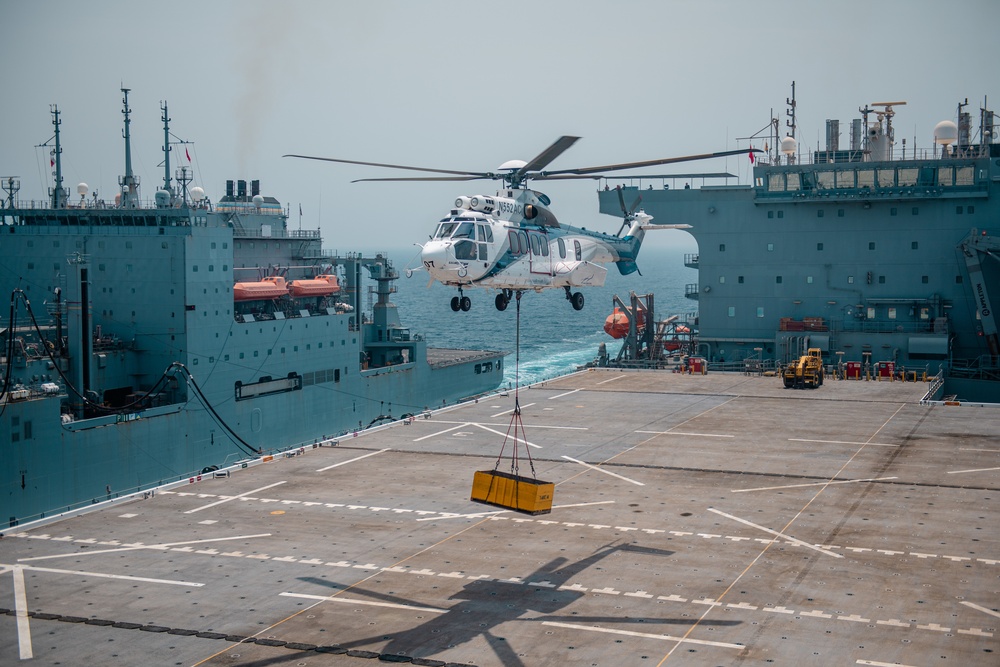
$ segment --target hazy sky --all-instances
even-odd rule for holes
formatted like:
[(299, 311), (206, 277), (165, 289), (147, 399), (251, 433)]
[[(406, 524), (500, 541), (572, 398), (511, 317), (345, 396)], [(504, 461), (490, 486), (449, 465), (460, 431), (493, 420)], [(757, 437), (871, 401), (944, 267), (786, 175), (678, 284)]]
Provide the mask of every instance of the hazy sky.
[[(226, 179), (261, 179), (262, 191), (290, 206), (295, 229), (301, 203), (303, 228), (322, 228), (328, 249), (369, 251), (423, 241), (459, 194), (494, 193), (494, 183), (350, 184), (353, 178), (407, 174), (280, 157), (289, 152), (449, 169), (491, 170), (510, 158), (529, 160), (564, 133), (583, 137), (550, 167), (579, 167), (740, 148), (775, 115), (785, 122), (785, 101), (796, 81), (799, 142), (813, 149), (822, 141), (826, 118), (841, 119), (843, 145), (859, 107), (879, 101), (907, 101), (896, 116), (897, 138), (928, 148), (935, 123), (956, 117), (956, 105), (967, 98), (975, 120), (985, 99), (1000, 112), (1000, 79), (995, 71), (1000, 5), (996, 0), (660, 1), (549, 0), (493, 2), (451, 1), (110, 1), (0, 0), (0, 60), (3, 64), (0, 121), (0, 176), (20, 176), (22, 201), (44, 199), (51, 182), (47, 148), (37, 148), (53, 135), (49, 105), (60, 107), (65, 182), (73, 198), (80, 181), (111, 201), (124, 164), (120, 86), (131, 88), (133, 165), (148, 199), (163, 182), (161, 100), (168, 101), (172, 133), (190, 144), (196, 181), (214, 201), (223, 194)], [(555, 213), (568, 223), (614, 231), (618, 222), (598, 214), (595, 181), (536, 183), (551, 197)], [(679, 170), (731, 171), (748, 180), (748, 159), (741, 157), (680, 166)], [(172, 153), (172, 164), (187, 163), (182, 146)]]

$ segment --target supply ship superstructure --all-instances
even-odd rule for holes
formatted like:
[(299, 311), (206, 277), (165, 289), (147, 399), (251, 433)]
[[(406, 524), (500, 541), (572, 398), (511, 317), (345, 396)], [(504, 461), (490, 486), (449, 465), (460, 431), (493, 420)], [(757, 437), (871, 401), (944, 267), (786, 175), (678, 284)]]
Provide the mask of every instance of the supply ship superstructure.
[(895, 136), (893, 119), (906, 102), (881, 102), (861, 107), (861, 117), (850, 123), (849, 146), (841, 147), (839, 121), (827, 120), (827, 147), (803, 154), (795, 138), (794, 86), (786, 137), (779, 137), (779, 121), (773, 118), (765, 134), (751, 138), (750, 147), (765, 149), (748, 155), (754, 160), (752, 184), (698, 186), (697, 178), (675, 179), (647, 177), (609, 183), (599, 191), (600, 212), (620, 216), (620, 202), (641, 198), (642, 208), (661, 224), (687, 223), (699, 249), (685, 258), (685, 265), (699, 270), (698, 283), (685, 285), (686, 296), (697, 303), (697, 353), (710, 361), (790, 363), (811, 348), (821, 348), (825, 365), (842, 369), (849, 364), (861, 374), (942, 374), (945, 395), (1000, 403), (1000, 346), (994, 306), (1000, 298), (1000, 155), (993, 112), (982, 106), (978, 132), (964, 102), (958, 106), (957, 122), (945, 120), (926, 130), (933, 143), (924, 149)]
[(139, 197), (139, 179), (131, 170), (128, 91), (124, 90), (126, 171), (113, 202), (102, 201), (81, 183), (74, 202), (62, 184), (58, 109), (52, 111), (56, 133), (52, 157), (55, 178), (48, 202), (19, 202), (17, 178), (4, 178), (6, 201), (0, 215), (0, 293), (11, 296), (10, 314), (0, 316), (3, 347), (0, 392), (0, 471), (0, 521), (11, 526), (299, 446), (333, 443), (336, 437), (491, 391), (502, 382), (504, 352), (428, 348), (426, 339), (403, 326), (391, 298), (397, 273), (386, 254), (340, 254), (323, 249), (319, 230), (289, 230), (289, 208), (261, 193), (259, 181), (229, 180), (225, 195), (213, 204), (200, 187), (190, 187), (190, 169), (182, 166), (171, 180), (168, 114), (163, 104), (165, 179), (150, 205)]

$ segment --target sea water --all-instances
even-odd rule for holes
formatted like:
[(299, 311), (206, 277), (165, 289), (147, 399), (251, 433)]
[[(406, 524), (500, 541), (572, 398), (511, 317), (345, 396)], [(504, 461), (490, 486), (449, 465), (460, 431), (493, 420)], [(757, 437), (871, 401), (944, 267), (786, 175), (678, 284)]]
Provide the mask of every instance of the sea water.
[(458, 294), (457, 289), (434, 283), (428, 287), (428, 274), (418, 270), (408, 279), (404, 270), (419, 265), (419, 258), (414, 257), (415, 249), (387, 251), (400, 276), (391, 302), (397, 305), (402, 323), (414, 333), (424, 335), (429, 347), (501, 350), (511, 352), (506, 359), (503, 386), (526, 385), (570, 372), (597, 357), (599, 345), (605, 342), (609, 356), (616, 357), (622, 342), (611, 338), (603, 329), (606, 317), (614, 310), (613, 296), (617, 295), (625, 304), (629, 304), (629, 293), (653, 294), (656, 320), (661, 320), (671, 315), (679, 315), (682, 321), (692, 318), (698, 303), (684, 297), (685, 285), (698, 282), (698, 271), (684, 267), (684, 254), (693, 251), (687, 246), (651, 247), (646, 244), (638, 256), (639, 272), (622, 277), (614, 264), (605, 265), (608, 270), (605, 286), (575, 288), (584, 294), (585, 304), (581, 311), (574, 311), (562, 288), (525, 292), (521, 300), (519, 355), (516, 304), (513, 299), (505, 312), (498, 311), (494, 306), (495, 291), (477, 288), (464, 290), (473, 303), (469, 312), (452, 312), (449, 300)]

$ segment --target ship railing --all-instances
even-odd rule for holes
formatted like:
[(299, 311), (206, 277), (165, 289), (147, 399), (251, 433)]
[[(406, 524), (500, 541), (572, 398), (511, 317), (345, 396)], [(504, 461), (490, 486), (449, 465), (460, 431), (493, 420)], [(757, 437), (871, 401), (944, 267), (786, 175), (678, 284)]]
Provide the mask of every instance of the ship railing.
[(234, 232), (234, 237), (239, 238), (268, 239), (266, 238), (281, 239), (303, 239), (307, 240), (318, 239), (322, 236), (319, 230), (297, 230), (271, 229), (265, 234), (261, 229), (247, 229), (242, 227)]
[(934, 333), (934, 326), (932, 320), (911, 322), (880, 320), (859, 320), (861, 321), (830, 322), (830, 330), (857, 333), (885, 334), (892, 333), (922, 333), (929, 334)]

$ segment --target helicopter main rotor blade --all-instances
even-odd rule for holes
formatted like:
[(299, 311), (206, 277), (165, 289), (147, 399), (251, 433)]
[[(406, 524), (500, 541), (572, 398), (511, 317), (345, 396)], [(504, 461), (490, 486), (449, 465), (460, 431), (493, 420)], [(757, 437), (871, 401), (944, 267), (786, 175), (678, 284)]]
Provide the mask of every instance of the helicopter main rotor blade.
[(287, 154), (282, 157), (289, 157), (349, 164), (419, 171), (447, 174), (470, 176), (482, 178), (494, 178), (494, 174), (483, 172), (478, 172), (438, 169), (372, 162), (360, 161), (323, 157), (292, 154)]
[(516, 173), (521, 176), (529, 172), (541, 170), (574, 144), (580, 138), (573, 136), (564, 136), (558, 139), (550, 146), (530, 161)]
[(583, 175), (592, 174), (603, 171), (613, 171), (692, 161), (736, 155), (745, 155), (749, 152), (764, 152), (759, 149), (739, 149), (737, 150), (725, 151), (712, 153), (644, 161), (583, 168), (559, 170), (543, 172), (542, 176), (548, 176), (566, 174)]
[[(711, 178), (736, 178), (736, 175), (726, 172), (699, 172), (693, 173), (653, 174), (645, 174), (629, 176), (619, 176), (619, 178), (664, 179), (678, 179), (683, 178), (688, 179)], [(531, 176), (531, 180), (594, 180), (609, 179), (613, 176), (602, 174), (587, 174), (583, 175), (567, 174), (554, 174), (551, 172), (546, 172)]]
[(351, 183), (366, 182), (382, 182), (433, 181), (466, 181), (481, 180), (493, 178), (491, 174), (486, 176), (464, 176), (442, 177), (393, 177), (356, 179), (351, 181)]

